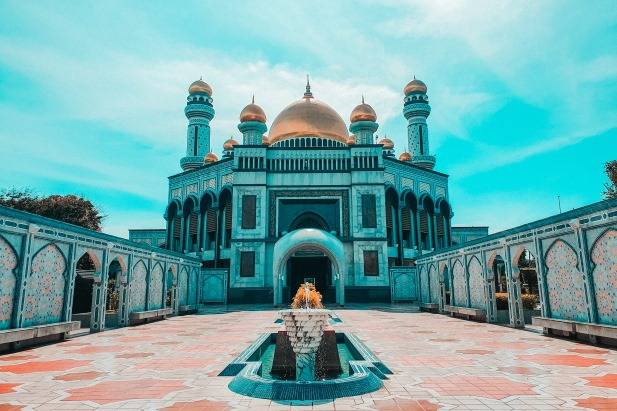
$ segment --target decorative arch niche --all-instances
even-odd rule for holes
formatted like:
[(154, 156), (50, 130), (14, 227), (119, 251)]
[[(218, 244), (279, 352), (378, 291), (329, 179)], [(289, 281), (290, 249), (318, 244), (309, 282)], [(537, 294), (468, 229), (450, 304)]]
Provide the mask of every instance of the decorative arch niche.
[(457, 306), (467, 306), (466, 278), (465, 270), (463, 265), (459, 259), (454, 262), (452, 270), (453, 276), (453, 281), (454, 303)]
[(132, 276), (129, 280), (130, 288), (130, 298), (131, 312), (144, 310), (146, 305), (146, 288), (147, 268), (143, 260), (139, 260), (134, 266)]
[(16, 282), (15, 270), (18, 264), (17, 254), (9, 243), (4, 238), (0, 236), (0, 330), (11, 328), (11, 320), (13, 309), (14, 294)]
[(32, 260), (31, 269), (28, 284), (24, 292), (23, 325), (25, 327), (49, 323), (61, 322), (64, 303), (66, 260), (60, 249), (55, 244), (50, 243), (39, 250), (34, 256)]
[(547, 269), (546, 278), (551, 316), (553, 318), (586, 322), (588, 320), (583, 276), (578, 267), (578, 259), (577, 254), (573, 247), (561, 239), (557, 239), (548, 249), (545, 256), (545, 264)]
[(486, 299), (485, 284), (482, 266), (479, 259), (476, 256), (472, 256), (468, 263), (470, 298), (470, 303), (473, 308), (482, 309), (486, 307)]

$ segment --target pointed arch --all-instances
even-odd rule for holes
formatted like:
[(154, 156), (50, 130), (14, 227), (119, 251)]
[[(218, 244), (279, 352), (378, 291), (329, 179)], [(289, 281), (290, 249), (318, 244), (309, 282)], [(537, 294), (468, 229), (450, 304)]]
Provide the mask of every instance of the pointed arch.
[(141, 311), (145, 310), (146, 304), (146, 289), (147, 267), (143, 260), (141, 259), (134, 264), (131, 278), (129, 278), (131, 312), (136, 311)]
[[(89, 249), (83, 249), (79, 248), (77, 253), (79, 256), (77, 261), (81, 260), (86, 254), (94, 266), (94, 272), (100, 274), (102, 270), (102, 265), (101, 260), (95, 250)], [(78, 265), (77, 269), (79, 270), (80, 268)]]
[(466, 283), (467, 281), (466, 277), (465, 268), (458, 257), (454, 262), (452, 266), (453, 283), (454, 303), (457, 306), (466, 306), (468, 302), (467, 299)]
[(598, 322), (605, 324), (617, 325), (617, 294), (614, 292), (617, 287), (617, 246), (617, 229), (612, 227), (607, 229), (596, 238), (591, 249), (591, 259), (594, 265), (592, 273), (597, 311)]
[(56, 244), (49, 243), (37, 251), (32, 258), (31, 269), (28, 282), (24, 294), (23, 327), (59, 322), (61, 321), (64, 303), (66, 264), (66, 258)]
[(13, 311), (13, 305), (16, 282), (16, 275), (15, 270), (18, 265), (18, 255), (13, 247), (4, 237), (0, 236), (0, 330), (11, 328), (11, 319)]
[(485, 283), (482, 264), (475, 254), (470, 259), (468, 263), (470, 298), (470, 303), (473, 308), (482, 309), (486, 307), (486, 300)]
[(127, 267), (126, 260), (125, 256), (118, 254), (112, 254), (110, 257), (111, 262), (116, 261), (117, 261), (118, 264), (122, 273), (122, 274), (126, 275), (127, 271)]
[(578, 270), (579, 264), (578, 257), (574, 248), (568, 243), (561, 239), (556, 239), (547, 250), (545, 256), (546, 278), (550, 309), (552, 318), (579, 321), (588, 321), (583, 274)]

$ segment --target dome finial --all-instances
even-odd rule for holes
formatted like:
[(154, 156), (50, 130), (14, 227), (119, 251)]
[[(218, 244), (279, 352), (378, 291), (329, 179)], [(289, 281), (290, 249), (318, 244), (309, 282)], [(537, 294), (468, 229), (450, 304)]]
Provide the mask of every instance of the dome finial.
[(252, 96), (252, 100), (251, 104), (255, 104), (254, 92)]
[(311, 91), (310, 83), (309, 74), (307, 74), (307, 80), (306, 87), (304, 95), (304, 98), (313, 98), (313, 95)]
[(365, 104), (364, 95), (363, 93), (362, 96), (362, 104)]

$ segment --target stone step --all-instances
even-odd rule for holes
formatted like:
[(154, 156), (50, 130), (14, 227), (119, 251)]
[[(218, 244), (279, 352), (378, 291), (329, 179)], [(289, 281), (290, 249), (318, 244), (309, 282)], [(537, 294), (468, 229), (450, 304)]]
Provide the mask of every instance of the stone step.
[(82, 328), (68, 332), (66, 338), (69, 339), (75, 338), (83, 336), (90, 334), (90, 329), (88, 328)]

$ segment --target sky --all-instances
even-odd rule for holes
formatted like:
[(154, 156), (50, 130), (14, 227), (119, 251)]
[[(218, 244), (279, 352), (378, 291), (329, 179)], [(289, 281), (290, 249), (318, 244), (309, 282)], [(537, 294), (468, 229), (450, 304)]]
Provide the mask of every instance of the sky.
[(363, 94), (376, 111), (380, 127), (376, 134), (393, 139), (398, 154), (406, 149), (406, 122), (402, 114), (402, 87), (415, 76), (427, 84), (432, 112), (428, 120), (431, 152), (437, 157), (436, 170), (449, 174), (449, 193), (454, 225), (487, 225), (492, 233), (557, 213), (575, 208), (601, 200), (605, 181), (604, 162), (617, 158), (617, 1), (604, 1), (364, 1), (172, 2), (160, 1), (108, 2), (43, 1), (29, 2), (0, 0), (0, 188), (28, 187), (41, 194), (74, 193), (88, 197), (105, 213), (104, 231), (126, 237), (128, 228), (163, 228), (169, 176), (181, 171), (178, 160), (184, 155), (187, 121), (183, 113), (189, 83), (201, 77), (212, 86), (216, 116), (211, 123), (213, 152), (221, 155), (222, 143), (231, 136), (241, 141), (237, 127), (239, 113), (254, 93), (256, 102), (265, 109), (269, 124), (285, 106), (303, 95), (306, 74), (310, 73), (313, 95), (334, 107), (346, 121)]

